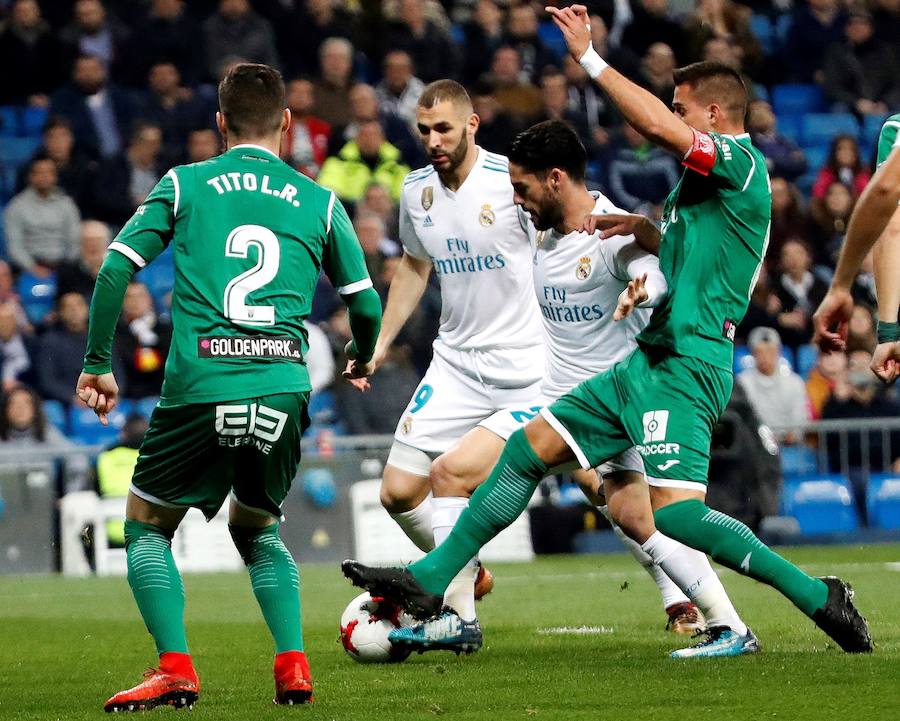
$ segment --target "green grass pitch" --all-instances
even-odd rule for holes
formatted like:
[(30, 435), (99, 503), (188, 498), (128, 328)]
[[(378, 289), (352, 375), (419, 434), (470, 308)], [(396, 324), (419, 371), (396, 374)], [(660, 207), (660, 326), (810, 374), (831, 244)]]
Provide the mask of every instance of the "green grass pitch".
[[(471, 658), (432, 652), (393, 666), (361, 666), (346, 657), (337, 640), (339, 614), (356, 592), (341, 576), (337, 567), (311, 566), (301, 569), (305, 635), (316, 684), (316, 701), (311, 707), (278, 708), (272, 705), (271, 646), (245, 575), (196, 575), (186, 577), (188, 635), (202, 681), (201, 699), (192, 711), (156, 710), (140, 718), (246, 720), (292, 717), (309, 720), (364, 721), (441, 718), (446, 720), (567, 719), (730, 721), (852, 720), (900, 719), (900, 545), (788, 549), (786, 555), (814, 574), (835, 573), (854, 583), (859, 606), (870, 622), (877, 649), (871, 656), (843, 655), (805, 618), (774, 591), (727, 571), (722, 576), (736, 604), (762, 641), (763, 653), (748, 658), (674, 661), (666, 653), (684, 641), (664, 632), (659, 598), (648, 576), (626, 555), (541, 558), (532, 564), (495, 566), (496, 590), (479, 607), (485, 630), (485, 648)], [(153, 646), (141, 623), (124, 578), (71, 580), (53, 577), (0, 577), (0, 719), (103, 719), (102, 703), (109, 695), (138, 681), (142, 670), (154, 660)], [(548, 628), (595, 627), (594, 634), (568, 635), (547, 632)]]

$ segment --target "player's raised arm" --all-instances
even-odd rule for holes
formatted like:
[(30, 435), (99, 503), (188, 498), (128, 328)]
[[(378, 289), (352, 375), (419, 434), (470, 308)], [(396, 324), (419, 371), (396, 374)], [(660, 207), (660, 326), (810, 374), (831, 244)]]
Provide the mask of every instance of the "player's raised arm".
[(641, 215), (621, 212), (623, 213), (611, 213), (588, 216), (584, 228), (585, 232), (592, 233), (599, 230), (601, 238), (605, 240), (617, 236), (633, 236), (636, 243), (645, 251), (653, 255), (658, 255), (661, 238), (661, 233), (649, 218)]
[(545, 7), (562, 33), (572, 57), (583, 66), (590, 76), (604, 91), (624, 116), (625, 120), (639, 132), (653, 142), (682, 157), (686, 156), (692, 149), (695, 141), (695, 134), (692, 128), (678, 118), (653, 94), (630, 81), (606, 63), (592, 47), (588, 13), (584, 5), (573, 5), (567, 8)]

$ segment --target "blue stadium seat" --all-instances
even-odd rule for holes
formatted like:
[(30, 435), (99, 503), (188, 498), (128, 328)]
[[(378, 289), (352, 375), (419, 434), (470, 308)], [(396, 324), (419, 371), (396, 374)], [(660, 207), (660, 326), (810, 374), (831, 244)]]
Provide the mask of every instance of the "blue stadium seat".
[(847, 134), (858, 139), (860, 131), (859, 124), (854, 115), (847, 113), (811, 113), (805, 115), (802, 122), (801, 134), (802, 144), (806, 146), (829, 146), (836, 135)]
[(43, 409), (46, 420), (56, 427), (60, 431), (66, 436), (68, 433), (68, 422), (66, 410), (62, 403), (56, 400), (45, 400), (43, 404)]
[(807, 159), (809, 171), (808, 172), (815, 175), (821, 170), (827, 160), (830, 149), (829, 145), (812, 145), (803, 149)]
[(867, 506), (869, 525), (884, 529), (900, 529), (900, 474), (877, 474), (870, 477), (867, 492)]
[(750, 28), (753, 34), (757, 39), (765, 55), (772, 55), (780, 44), (770, 17), (763, 14), (752, 14), (750, 22)]
[(825, 99), (821, 87), (815, 84), (784, 84), (774, 86), (772, 90), (772, 101), (773, 109), (779, 118), (783, 115), (801, 115), (820, 112), (825, 109)]
[(733, 360), (733, 371), (735, 375), (745, 369), (753, 366), (753, 359), (748, 347), (743, 345), (734, 347)]
[(18, 135), (19, 127), (19, 109), (14, 106), (0, 106), (0, 138), (10, 138)]
[(538, 28), (538, 36), (545, 46), (559, 58), (565, 57), (567, 51), (567, 47), (563, 35), (553, 22), (542, 22)]
[(778, 132), (793, 141), (799, 143), (802, 120), (802, 115), (788, 114), (786, 115), (779, 115), (777, 118), (777, 128)]
[(4, 138), (2, 143), (0, 143), (0, 165), (7, 165), (15, 167), (17, 170), (29, 160), (30, 160), (38, 148), (41, 142), (40, 138)]
[(27, 107), (22, 110), (21, 118), (20, 131), (23, 136), (33, 138), (41, 138), (44, 126), (48, 117), (48, 112), (47, 108), (35, 107)]
[(795, 366), (798, 374), (806, 380), (810, 372), (816, 365), (818, 357), (818, 350), (814, 344), (807, 344), (797, 348), (796, 357), (796, 362)]
[(40, 278), (28, 272), (22, 272), (16, 285), (23, 306), (29, 319), (33, 323), (39, 323), (54, 307), (57, 286), (55, 272), (47, 278)]
[(803, 534), (820, 534), (853, 532), (858, 529), (859, 524), (852, 494), (847, 482), (842, 476), (825, 474), (809, 476), (785, 481), (783, 492), (783, 503), (786, 513), (796, 518)]
[(172, 291), (174, 284), (174, 261), (171, 249), (167, 249), (137, 274), (136, 279), (146, 285), (154, 300), (158, 311), (168, 310), (168, 300), (166, 296)]
[(816, 453), (813, 449), (803, 446), (788, 445), (781, 448), (780, 458), (781, 457), (782, 474), (787, 478), (801, 476), (805, 476), (816, 473), (818, 469)]
[(159, 401), (159, 397), (153, 396), (147, 397), (134, 402), (132, 410), (144, 416), (149, 419)]
[(462, 25), (458, 23), (451, 24), (450, 32), (453, 43), (461, 48), (465, 48), (465, 34)]
[(317, 426), (322, 426), (334, 423), (337, 418), (336, 403), (333, 391), (326, 389), (311, 394), (308, 406), (308, 413), (313, 424)]
[(107, 444), (115, 441), (119, 432), (124, 425), (126, 416), (120, 408), (116, 408), (109, 416), (109, 425), (105, 426), (100, 423), (99, 419), (93, 410), (88, 408), (71, 408), (69, 415), (69, 437), (76, 442), (86, 445)]

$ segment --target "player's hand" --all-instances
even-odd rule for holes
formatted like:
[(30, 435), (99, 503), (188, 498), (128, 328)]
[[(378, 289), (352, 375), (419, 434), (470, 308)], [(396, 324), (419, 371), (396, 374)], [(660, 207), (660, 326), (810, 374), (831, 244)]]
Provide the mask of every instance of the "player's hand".
[(359, 391), (364, 392), (370, 390), (371, 386), (368, 379), (383, 362), (384, 354), (377, 349), (371, 360), (367, 363), (361, 363), (355, 358), (353, 342), (352, 340), (345, 345), (345, 352), (348, 357), (348, 362), (346, 367), (342, 374), (345, 379)]
[(113, 374), (109, 373), (99, 375), (83, 373), (79, 376), (76, 386), (76, 396), (90, 408), (94, 410), (102, 425), (108, 425), (108, 414), (116, 407), (119, 389)]
[(852, 296), (848, 290), (841, 288), (831, 288), (813, 316), (813, 326), (814, 332), (813, 341), (824, 352), (845, 351), (849, 322), (854, 306)]
[(576, 4), (565, 8), (560, 8), (549, 6), (545, 7), (545, 11), (552, 17), (553, 21), (562, 33), (570, 53), (575, 60), (579, 61), (591, 45), (591, 37), (589, 17), (586, 6)]
[(638, 278), (631, 280), (626, 289), (621, 292), (618, 299), (618, 303), (613, 317), (614, 321), (619, 321), (629, 316), (640, 303), (645, 301), (650, 297), (644, 286), (648, 277), (646, 273)]
[(878, 344), (874, 352), (872, 361), (870, 367), (875, 374), (884, 384), (889, 385), (893, 384), (897, 379), (900, 374), (900, 342), (887, 342)]
[(592, 234), (599, 229), (602, 240), (618, 235), (622, 236), (633, 235), (636, 228), (643, 220), (643, 216), (636, 214), (617, 213), (613, 214), (587, 215), (582, 231)]

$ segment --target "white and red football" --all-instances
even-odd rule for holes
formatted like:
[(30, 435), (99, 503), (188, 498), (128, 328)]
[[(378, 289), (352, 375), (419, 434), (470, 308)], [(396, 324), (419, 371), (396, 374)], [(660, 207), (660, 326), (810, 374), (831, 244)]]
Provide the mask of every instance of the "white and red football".
[(388, 635), (392, 630), (414, 624), (414, 619), (397, 605), (378, 598), (374, 598), (368, 593), (363, 593), (352, 600), (343, 612), (340, 622), (340, 640), (347, 654), (356, 661), (362, 663), (379, 663), (400, 662), (408, 657), (410, 651), (394, 648), (388, 639)]

